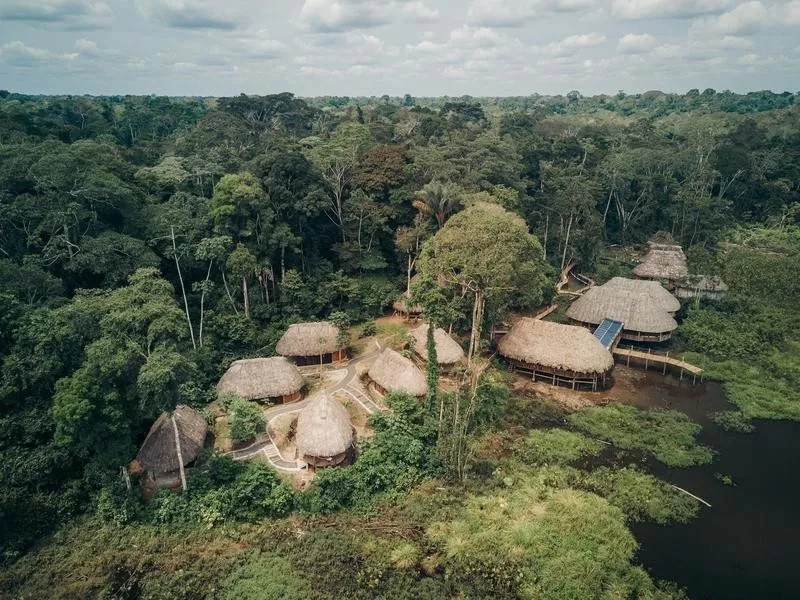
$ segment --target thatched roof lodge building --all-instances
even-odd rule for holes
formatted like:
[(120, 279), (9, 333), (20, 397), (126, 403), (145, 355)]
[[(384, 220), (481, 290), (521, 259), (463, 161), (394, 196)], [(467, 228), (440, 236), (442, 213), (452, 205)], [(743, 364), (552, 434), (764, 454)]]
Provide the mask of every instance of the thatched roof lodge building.
[(610, 375), (614, 366), (613, 356), (593, 334), (583, 327), (566, 325), (528, 318), (522, 318), (514, 324), (509, 333), (498, 342), (498, 351), (506, 360), (514, 371), (530, 374), (534, 381), (538, 379), (550, 382), (554, 385), (565, 385), (573, 388), (587, 388), (594, 391), (607, 387), (611, 381)]
[(369, 386), (381, 396), (393, 391), (402, 391), (414, 396), (421, 397), (427, 394), (427, 384), (425, 376), (413, 362), (390, 348), (386, 348), (371, 366), (368, 372)]
[(138, 453), (136, 461), (146, 474), (144, 485), (159, 487), (186, 488), (184, 468), (195, 460), (204, 444), (208, 428), (206, 421), (197, 411), (185, 405), (178, 405), (172, 413), (164, 412), (152, 425)]
[[(446, 369), (451, 368), (464, 358), (465, 354), (461, 346), (449, 335), (441, 328), (435, 328), (434, 333), (434, 341), (436, 352), (437, 364)], [(428, 324), (422, 324), (409, 332), (413, 340), (413, 348), (415, 355), (426, 363), (428, 359), (427, 338)]]
[(649, 245), (650, 249), (641, 263), (634, 268), (634, 275), (639, 278), (648, 279), (673, 281), (685, 278), (688, 274), (687, 259), (680, 245), (670, 244), (662, 244), (650, 241)]
[(346, 349), (339, 342), (340, 332), (338, 328), (328, 321), (318, 322), (301, 323), (290, 325), (277, 344), (275, 349), (280, 355), (292, 359), (297, 365), (324, 364), (343, 360), (346, 356)]
[(679, 298), (687, 299), (692, 298), (698, 298), (712, 300), (722, 300), (727, 294), (729, 289), (722, 279), (716, 276), (697, 275), (695, 276), (690, 276), (676, 283), (675, 295)]
[(670, 338), (677, 325), (673, 315), (680, 307), (680, 302), (671, 294), (655, 281), (633, 280), (617, 277), (602, 285), (593, 287), (573, 302), (567, 311), (567, 317), (575, 323), (593, 329), (605, 319), (610, 319), (623, 323), (622, 339), (636, 341), (659, 342)]
[(285, 403), (299, 400), (302, 396), (302, 389), (304, 385), (304, 380), (296, 366), (283, 357), (277, 357), (247, 359), (234, 361), (217, 384), (217, 394), (233, 393), (240, 397), (251, 400), (267, 400), (280, 401)]
[(312, 468), (340, 465), (348, 460), (353, 444), (353, 427), (349, 413), (343, 405), (327, 394), (323, 393), (314, 397), (306, 407), (299, 413), (296, 429), (296, 441), (298, 456)]

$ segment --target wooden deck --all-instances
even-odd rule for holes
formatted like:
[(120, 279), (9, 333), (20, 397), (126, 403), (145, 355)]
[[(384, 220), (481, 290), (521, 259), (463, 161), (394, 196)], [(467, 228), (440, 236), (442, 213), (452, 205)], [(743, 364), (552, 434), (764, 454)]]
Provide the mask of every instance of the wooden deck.
[(669, 353), (665, 354), (654, 353), (649, 351), (647, 352), (631, 348), (618, 347), (613, 350), (613, 355), (623, 360), (630, 366), (631, 359), (644, 363), (646, 371), (651, 364), (662, 368), (662, 371), (664, 375), (669, 367), (679, 372), (682, 380), (684, 373), (691, 375), (696, 380), (697, 376), (702, 378), (703, 370), (696, 366), (674, 357), (669, 356)]

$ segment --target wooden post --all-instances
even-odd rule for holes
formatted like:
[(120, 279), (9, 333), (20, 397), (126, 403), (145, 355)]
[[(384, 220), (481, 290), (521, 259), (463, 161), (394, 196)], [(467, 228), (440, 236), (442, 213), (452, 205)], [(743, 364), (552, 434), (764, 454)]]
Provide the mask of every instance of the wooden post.
[(573, 378), (572, 381), (572, 390), (575, 390), (576, 381), (574, 376)]
[[(662, 375), (666, 375), (667, 364), (667, 360), (666, 361), (665, 359), (663, 367), (663, 371)], [(666, 357), (666, 359), (670, 358), (669, 357), (669, 352), (667, 352)]]
[(552, 385), (555, 386), (556, 384), (556, 378), (555, 371), (552, 375)]
[(631, 355), (629, 351), (627, 354), (627, 362), (626, 366), (629, 367), (630, 365), (630, 357)]
[[(645, 361), (645, 369), (647, 372), (648, 368), (648, 359), (646, 356)], [(650, 348), (648, 348), (648, 356), (650, 353)]]

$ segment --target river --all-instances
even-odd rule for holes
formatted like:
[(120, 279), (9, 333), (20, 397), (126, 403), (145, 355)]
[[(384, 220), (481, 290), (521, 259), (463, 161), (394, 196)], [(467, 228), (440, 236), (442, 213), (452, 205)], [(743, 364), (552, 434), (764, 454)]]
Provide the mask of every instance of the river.
[[(693, 386), (675, 378), (654, 373), (636, 375), (618, 366), (627, 383), (609, 392), (610, 397), (644, 408), (670, 408), (684, 412), (704, 427), (699, 440), (720, 453), (711, 465), (686, 469), (671, 469), (655, 464), (654, 474), (707, 500), (713, 508), (702, 506), (699, 517), (684, 525), (659, 526), (652, 524), (635, 524), (632, 529), (641, 546), (637, 557), (654, 578), (671, 580), (686, 588), (692, 599), (800, 599), (800, 474), (800, 423), (780, 421), (757, 421), (754, 434), (727, 433), (708, 418), (709, 413), (730, 408), (720, 385), (710, 382)], [(725, 485), (714, 474), (730, 475), (735, 485)]]

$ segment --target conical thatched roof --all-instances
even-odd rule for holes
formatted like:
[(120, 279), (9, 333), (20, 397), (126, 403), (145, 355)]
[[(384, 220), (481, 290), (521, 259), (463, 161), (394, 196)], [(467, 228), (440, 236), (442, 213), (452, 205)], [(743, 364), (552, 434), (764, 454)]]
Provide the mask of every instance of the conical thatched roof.
[[(658, 334), (670, 332), (677, 328), (677, 324), (670, 313), (680, 307), (679, 301), (658, 285), (669, 298), (651, 286), (634, 285), (612, 281), (604, 285), (593, 287), (573, 302), (567, 311), (567, 316), (575, 321), (592, 324), (598, 324), (606, 318), (623, 322), (625, 330), (646, 333)], [(632, 282), (638, 284), (658, 284), (654, 282), (623, 280), (623, 282)]]
[(334, 457), (346, 452), (353, 442), (353, 431), (350, 415), (343, 405), (327, 394), (323, 393), (314, 397), (298, 416), (296, 439), (297, 448), (300, 456), (308, 456), (324, 458)]
[(684, 278), (688, 275), (687, 260), (681, 246), (677, 245), (649, 242), (650, 249), (641, 263), (634, 268), (634, 274), (639, 277), (650, 279), (656, 279), (675, 280)]
[(283, 357), (270, 357), (239, 360), (232, 363), (230, 367), (217, 384), (217, 390), (219, 394), (231, 392), (243, 398), (254, 400), (271, 398), (293, 394), (302, 388), (304, 381), (296, 366)]
[(596, 337), (583, 327), (566, 325), (528, 318), (523, 318), (516, 322), (508, 334), (499, 340), (498, 349), (501, 355), (533, 365), (539, 365), (550, 368), (581, 373), (605, 373), (613, 367), (613, 358), (611, 354)]
[(424, 375), (414, 364), (411, 360), (404, 357), (394, 350), (387, 347), (375, 361), (369, 370), (368, 374), (370, 378), (387, 391), (404, 391), (414, 396), (424, 396), (427, 392), (427, 383)]
[(318, 322), (302, 323), (290, 325), (277, 344), (276, 351), (283, 356), (311, 356), (332, 353), (342, 348), (338, 341), (339, 329), (330, 322)]
[[(434, 329), (434, 342), (436, 349), (437, 363), (444, 365), (452, 365), (462, 359), (465, 355), (461, 346), (441, 328)], [(425, 360), (427, 360), (427, 336), (428, 324), (423, 324), (410, 331), (410, 334), (414, 340), (413, 348), (416, 353)]]
[(176, 444), (176, 428), (180, 449), (180, 455), (184, 466), (192, 462), (203, 446), (208, 427), (204, 418), (196, 410), (184, 405), (178, 405), (172, 413), (163, 412), (151, 427), (149, 432), (138, 453), (137, 459), (144, 469), (153, 473), (165, 473), (177, 470), (181, 467)]
[(627, 293), (635, 294), (642, 293), (647, 294), (655, 305), (670, 313), (677, 312), (680, 308), (680, 301), (660, 284), (656, 281), (630, 279), (621, 277), (614, 277), (602, 286), (606, 287), (619, 289)]

